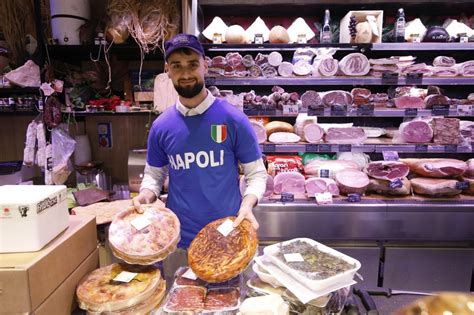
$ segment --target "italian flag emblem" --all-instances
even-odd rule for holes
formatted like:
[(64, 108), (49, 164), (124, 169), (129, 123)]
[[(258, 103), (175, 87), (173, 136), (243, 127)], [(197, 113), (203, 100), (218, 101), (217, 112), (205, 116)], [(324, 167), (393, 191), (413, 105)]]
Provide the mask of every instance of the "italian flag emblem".
[(211, 136), (214, 141), (218, 143), (221, 143), (225, 141), (227, 136), (227, 130), (226, 125), (211, 125)]

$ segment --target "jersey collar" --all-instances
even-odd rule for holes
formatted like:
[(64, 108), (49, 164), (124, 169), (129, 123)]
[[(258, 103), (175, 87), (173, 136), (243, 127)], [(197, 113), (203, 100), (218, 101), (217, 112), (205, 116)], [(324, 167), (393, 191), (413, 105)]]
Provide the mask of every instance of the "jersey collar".
[(214, 103), (215, 99), (215, 98), (211, 93), (210, 91), (206, 89), (207, 93), (206, 97), (197, 107), (193, 108), (189, 108), (183, 105), (179, 100), (179, 97), (176, 103), (176, 107), (179, 112), (184, 116), (193, 116), (202, 114)]

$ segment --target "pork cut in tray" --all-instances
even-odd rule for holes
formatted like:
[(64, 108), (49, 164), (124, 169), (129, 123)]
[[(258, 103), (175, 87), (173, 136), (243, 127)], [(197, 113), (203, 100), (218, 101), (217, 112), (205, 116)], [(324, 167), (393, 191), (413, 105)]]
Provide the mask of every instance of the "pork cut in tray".
[(329, 178), (322, 178), (312, 177), (307, 179), (306, 178), (305, 185), (306, 192), (309, 198), (310, 197), (314, 197), (316, 193), (323, 193), (328, 192), (335, 196), (339, 195), (339, 189), (336, 183), (333, 179)]
[(277, 174), (274, 178), (274, 194), (281, 194), (282, 192), (298, 194), (298, 193), (305, 194), (305, 179), (303, 175), (297, 172), (283, 172)]
[(364, 76), (368, 74), (370, 70), (370, 65), (369, 61), (366, 56), (360, 53), (352, 53), (345, 56), (339, 63), (339, 69), (344, 75), (351, 76)]
[(468, 168), (467, 162), (461, 160), (446, 158), (407, 158), (405, 159), (400, 159), (400, 161), (408, 165), (411, 171), (421, 176), (437, 178), (445, 178), (461, 176)]
[(380, 179), (371, 178), (367, 190), (369, 192), (373, 192), (378, 194), (387, 195), (407, 195), (411, 194), (411, 184), (409, 180), (405, 177), (401, 179), (402, 185), (403, 186), (395, 188), (391, 187), (391, 181)]
[(339, 188), (341, 194), (345, 194), (345, 195), (353, 193), (364, 194), (369, 184), (369, 179), (367, 175), (363, 172), (358, 170), (345, 170), (338, 172), (335, 176), (335, 180)]
[(408, 166), (402, 162), (394, 161), (373, 161), (375, 162), (370, 162), (367, 166), (365, 170), (368, 175), (373, 178), (385, 180), (392, 181), (398, 178), (402, 178), (408, 175), (410, 170)]
[(332, 144), (360, 144), (364, 142), (367, 138), (363, 129), (358, 127), (352, 127), (348, 128), (329, 128), (325, 136), (325, 141)]
[(458, 181), (454, 179), (430, 178), (418, 177), (420, 178), (414, 178), (410, 180), (413, 189), (415, 193), (423, 195), (435, 196), (452, 196), (460, 194), (461, 190), (457, 189), (456, 184), (457, 186)]

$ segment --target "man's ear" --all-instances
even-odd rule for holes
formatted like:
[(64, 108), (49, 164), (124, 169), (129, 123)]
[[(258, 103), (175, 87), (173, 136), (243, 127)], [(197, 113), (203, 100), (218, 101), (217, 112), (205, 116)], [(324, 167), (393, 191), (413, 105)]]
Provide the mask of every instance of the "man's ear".
[(169, 73), (169, 66), (167, 62), (165, 62), (164, 68), (164, 72), (167, 74), (168, 78), (170, 78), (171, 80)]

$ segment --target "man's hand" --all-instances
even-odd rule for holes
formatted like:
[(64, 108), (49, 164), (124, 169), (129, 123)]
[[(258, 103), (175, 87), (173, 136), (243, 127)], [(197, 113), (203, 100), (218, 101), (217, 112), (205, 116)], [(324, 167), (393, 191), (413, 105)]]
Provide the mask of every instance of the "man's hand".
[(237, 218), (234, 220), (233, 227), (237, 227), (244, 219), (248, 219), (251, 223), (253, 228), (256, 230), (259, 228), (259, 224), (256, 219), (253, 213), (253, 208), (257, 203), (257, 199), (255, 195), (249, 194), (250, 195), (246, 195), (242, 201), (241, 206), (239, 210)]
[(141, 208), (141, 204), (149, 204), (154, 202), (157, 198), (154, 192), (148, 189), (144, 189), (139, 193), (140, 194), (132, 199), (132, 200), (135, 211), (139, 213), (143, 213), (143, 211)]

